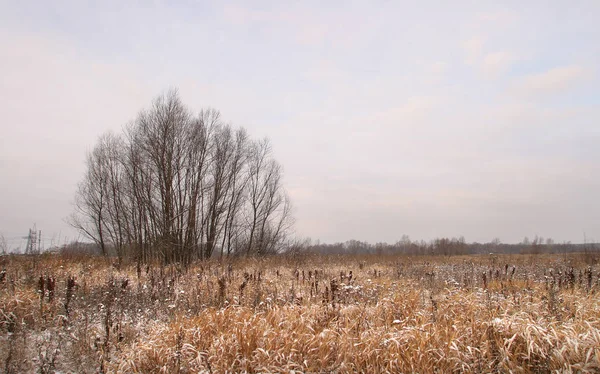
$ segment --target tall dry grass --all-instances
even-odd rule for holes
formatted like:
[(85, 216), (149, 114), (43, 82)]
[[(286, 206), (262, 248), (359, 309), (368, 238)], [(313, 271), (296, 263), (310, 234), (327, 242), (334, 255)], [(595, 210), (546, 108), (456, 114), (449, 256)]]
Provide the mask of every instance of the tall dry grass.
[(577, 256), (491, 256), (461, 257), (283, 257), (199, 263), (186, 271), (174, 266), (164, 268), (125, 266), (119, 269), (102, 259), (83, 258), (73, 261), (53, 255), (36, 259), (12, 257), (5, 264), (6, 274), (0, 286), (0, 372), (119, 372), (123, 373), (270, 372), (598, 372), (600, 368), (600, 331), (599, 266)]

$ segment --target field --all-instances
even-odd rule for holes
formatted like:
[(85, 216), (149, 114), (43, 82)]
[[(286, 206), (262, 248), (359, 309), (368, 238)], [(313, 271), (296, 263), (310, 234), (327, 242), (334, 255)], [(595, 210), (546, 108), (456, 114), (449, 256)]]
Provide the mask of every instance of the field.
[(190, 268), (124, 265), (119, 269), (104, 258), (49, 255), (35, 257), (3, 256), (0, 290), (0, 372), (163, 373), (290, 372), (476, 372), (598, 372), (600, 368), (600, 266), (594, 256), (579, 254), (561, 255), (489, 255), (462, 257), (339, 256), (333, 257), (305, 255), (197, 263)]

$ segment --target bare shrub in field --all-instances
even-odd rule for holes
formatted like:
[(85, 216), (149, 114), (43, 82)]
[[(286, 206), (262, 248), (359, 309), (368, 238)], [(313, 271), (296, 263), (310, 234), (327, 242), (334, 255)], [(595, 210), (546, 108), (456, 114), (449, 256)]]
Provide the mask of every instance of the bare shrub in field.
[(196, 263), (184, 271), (175, 265), (165, 267), (113, 266), (99, 258), (84, 258), (72, 263), (59, 256), (40, 257), (34, 266), (26, 257), (14, 257), (6, 266), (5, 278), (0, 284), (0, 363), (2, 372), (97, 372), (146, 373), (326, 371), (347, 372), (565, 372), (597, 372), (600, 368), (600, 329), (599, 268), (591, 266), (578, 256), (499, 256), (429, 257), (330, 257), (304, 256), (237, 259), (229, 262), (207, 261)]

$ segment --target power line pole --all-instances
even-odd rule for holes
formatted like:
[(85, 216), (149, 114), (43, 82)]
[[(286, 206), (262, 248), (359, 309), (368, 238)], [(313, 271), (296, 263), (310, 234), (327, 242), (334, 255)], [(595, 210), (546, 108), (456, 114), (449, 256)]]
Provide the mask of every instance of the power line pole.
[(41, 230), (38, 232), (36, 228), (36, 224), (34, 224), (33, 229), (29, 229), (29, 233), (27, 237), (27, 243), (25, 251), (25, 254), (37, 254), (39, 249), (41, 245)]

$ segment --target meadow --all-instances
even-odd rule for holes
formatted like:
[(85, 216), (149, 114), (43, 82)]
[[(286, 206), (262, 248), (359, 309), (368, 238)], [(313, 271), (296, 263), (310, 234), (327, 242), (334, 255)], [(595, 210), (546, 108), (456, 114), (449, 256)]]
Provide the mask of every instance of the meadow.
[(325, 256), (310, 254), (198, 262), (189, 267), (125, 264), (118, 266), (104, 257), (46, 254), (38, 256), (5, 256), (1, 257), (0, 294), (0, 372), (150, 373), (311, 372), (427, 373), (432, 372), (500, 373), (600, 372), (600, 266), (597, 256), (586, 254), (546, 255), (396, 256), (357, 255)]

